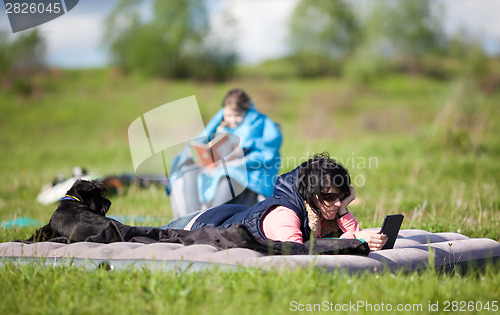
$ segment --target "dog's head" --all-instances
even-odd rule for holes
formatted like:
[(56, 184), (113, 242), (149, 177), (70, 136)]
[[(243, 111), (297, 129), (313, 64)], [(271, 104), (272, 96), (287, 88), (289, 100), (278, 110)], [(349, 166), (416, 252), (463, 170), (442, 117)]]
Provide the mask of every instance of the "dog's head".
[(83, 204), (87, 206), (91, 209), (96, 213), (104, 216), (111, 206), (111, 202), (103, 196), (107, 190), (105, 185), (97, 180), (90, 181), (78, 179), (67, 193), (68, 195), (73, 196), (79, 199)]

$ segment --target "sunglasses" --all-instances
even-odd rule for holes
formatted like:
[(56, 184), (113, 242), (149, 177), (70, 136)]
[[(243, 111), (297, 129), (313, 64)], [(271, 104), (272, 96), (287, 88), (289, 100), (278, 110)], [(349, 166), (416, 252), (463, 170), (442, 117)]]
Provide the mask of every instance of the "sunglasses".
[(339, 193), (322, 193), (323, 199), (324, 201), (329, 202), (333, 202), (337, 200), (338, 198), (341, 202), (342, 201), (349, 196), (349, 192), (343, 192)]

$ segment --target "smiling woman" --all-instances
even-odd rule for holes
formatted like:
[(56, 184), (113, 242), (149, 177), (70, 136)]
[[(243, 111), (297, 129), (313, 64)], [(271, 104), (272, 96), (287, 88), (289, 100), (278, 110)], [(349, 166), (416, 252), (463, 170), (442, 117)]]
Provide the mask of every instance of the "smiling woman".
[(179, 229), (196, 230), (206, 226), (213, 226), (226, 228), (239, 224), (245, 225), (256, 238), (262, 240), (269, 239), (279, 241), (289, 241), (302, 243), (312, 238), (336, 237), (345, 238), (357, 238), (365, 240), (368, 244), (371, 250), (380, 250), (387, 241), (387, 236), (373, 231), (360, 230), (358, 223), (352, 214), (347, 211), (347, 207), (355, 198), (354, 187), (350, 185), (350, 177), (348, 172), (345, 168), (329, 157), (328, 153), (322, 153), (314, 156), (290, 172), (279, 176), (276, 182), (273, 195), (249, 208), (241, 205), (223, 205), (193, 214), (188, 217), (178, 219), (163, 227)]

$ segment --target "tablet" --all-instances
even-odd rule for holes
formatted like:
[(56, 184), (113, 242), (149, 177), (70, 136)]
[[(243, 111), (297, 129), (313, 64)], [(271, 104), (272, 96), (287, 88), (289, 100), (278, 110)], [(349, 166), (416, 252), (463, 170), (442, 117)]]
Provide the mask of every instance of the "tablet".
[(399, 232), (404, 216), (401, 214), (397, 214), (395, 215), (387, 215), (384, 220), (382, 227), (380, 231), (381, 234), (385, 234), (389, 237), (386, 243), (383, 247), (382, 249), (391, 249), (393, 248)]

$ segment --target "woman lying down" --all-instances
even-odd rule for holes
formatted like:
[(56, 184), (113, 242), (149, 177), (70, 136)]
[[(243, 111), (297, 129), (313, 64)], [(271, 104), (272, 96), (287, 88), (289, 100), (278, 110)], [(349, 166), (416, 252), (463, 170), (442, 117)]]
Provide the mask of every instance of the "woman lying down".
[(207, 210), (195, 212), (185, 217), (180, 218), (160, 228), (173, 229), (196, 230), (206, 226), (227, 228), (234, 225), (241, 224), (245, 225), (255, 238), (263, 240), (268, 239), (278, 241), (289, 241), (296, 242), (301, 244), (312, 237), (317, 238), (335, 237), (344, 238), (357, 238), (366, 241), (372, 251), (381, 249), (387, 241), (387, 236), (371, 230), (361, 230), (358, 223), (352, 214), (346, 208), (355, 198), (354, 187), (350, 185), (350, 177), (348, 171), (325, 153), (316, 155), (293, 170), (278, 177), (275, 186), (273, 195), (249, 208), (241, 205), (221, 205)]

